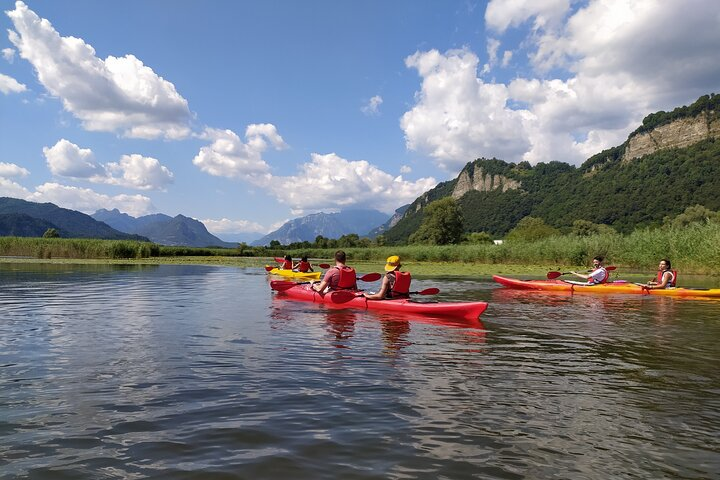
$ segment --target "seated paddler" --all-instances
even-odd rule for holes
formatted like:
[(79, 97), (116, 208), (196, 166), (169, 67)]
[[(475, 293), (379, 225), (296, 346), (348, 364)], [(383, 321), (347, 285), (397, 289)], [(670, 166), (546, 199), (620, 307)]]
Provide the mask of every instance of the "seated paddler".
[(387, 258), (385, 269), (386, 273), (383, 278), (380, 289), (377, 293), (363, 295), (370, 300), (394, 299), (401, 298), (409, 298), (410, 285), (411, 281), (411, 276), (409, 272), (404, 272), (400, 271), (401, 266), (400, 257), (396, 255)]

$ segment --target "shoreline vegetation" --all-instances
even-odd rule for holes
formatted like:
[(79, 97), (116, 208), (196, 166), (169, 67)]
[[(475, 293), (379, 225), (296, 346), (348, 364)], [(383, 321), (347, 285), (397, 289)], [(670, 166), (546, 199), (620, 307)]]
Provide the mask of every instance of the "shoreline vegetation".
[[(349, 263), (364, 267), (381, 268), (389, 255), (399, 255), (404, 263), (416, 274), (454, 275), (541, 274), (549, 270), (587, 267), (589, 260), (596, 255), (605, 256), (607, 265), (613, 264), (627, 272), (654, 272), (660, 258), (669, 258), (682, 274), (720, 276), (720, 223), (706, 223), (681, 227), (671, 226), (659, 229), (639, 229), (627, 235), (607, 233), (588, 236), (560, 235), (533, 241), (507, 241), (500, 245), (486, 243), (478, 244), (339, 247), (347, 252)], [(285, 249), (281, 247), (251, 247), (241, 243), (236, 249), (210, 248), (168, 247), (146, 242), (118, 240), (10, 237), (0, 237), (0, 262), (50, 261), (54, 263), (136, 263), (145, 264), (190, 263), (247, 267), (262, 267), (275, 257), (289, 254), (294, 258), (306, 255), (317, 263), (333, 258), (335, 248)]]

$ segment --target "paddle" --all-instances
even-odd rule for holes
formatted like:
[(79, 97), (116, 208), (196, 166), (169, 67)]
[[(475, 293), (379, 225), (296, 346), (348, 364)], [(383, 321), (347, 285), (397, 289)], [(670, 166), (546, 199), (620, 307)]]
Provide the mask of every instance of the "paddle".
[[(330, 268), (330, 265), (328, 264), (322, 263), (324, 264), (319, 264), (317, 265), (321, 268), (326, 269)], [(266, 264), (265, 269), (265, 270), (269, 272), (278, 267), (268, 266)], [(279, 257), (275, 258), (276, 261), (284, 261), (283, 259), (279, 259)]]
[[(563, 275), (571, 274), (573, 272), (566, 272), (552, 271), (547, 273), (547, 278), (550, 279), (555, 279)], [(608, 271), (612, 271), (616, 269), (618, 267), (613, 266), (609, 266), (604, 268)], [(588, 270), (589, 273), (593, 270)]]
[[(318, 281), (301, 282), (283, 281), (278, 280), (276, 281), (271, 281), (270, 283), (271, 289), (278, 291), (285, 291), (297, 285), (301, 285), (314, 283)], [(356, 278), (359, 280), (367, 282), (377, 281), (381, 278), (381, 274), (377, 273), (369, 273), (364, 275)]]
[[(360, 292), (346, 291), (336, 291), (331, 293), (331, 300), (335, 303), (345, 303), (350, 301), (354, 298), (363, 296)], [(437, 288), (432, 287), (419, 291), (409, 292), (409, 294), (428, 295), (433, 295), (437, 294), (441, 291)], [(385, 299), (379, 299), (382, 300), (387, 300)]]

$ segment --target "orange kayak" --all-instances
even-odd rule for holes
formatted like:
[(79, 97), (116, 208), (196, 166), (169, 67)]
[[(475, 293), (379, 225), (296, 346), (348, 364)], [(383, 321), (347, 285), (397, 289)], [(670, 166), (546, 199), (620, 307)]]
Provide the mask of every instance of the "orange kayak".
[(545, 291), (600, 294), (629, 294), (652, 295), (680, 297), (705, 297), (720, 298), (720, 289), (684, 288), (648, 289), (634, 283), (623, 281), (618, 281), (601, 284), (590, 285), (579, 282), (575, 282), (560, 280), (521, 280), (495, 275), (492, 280), (508, 288)]

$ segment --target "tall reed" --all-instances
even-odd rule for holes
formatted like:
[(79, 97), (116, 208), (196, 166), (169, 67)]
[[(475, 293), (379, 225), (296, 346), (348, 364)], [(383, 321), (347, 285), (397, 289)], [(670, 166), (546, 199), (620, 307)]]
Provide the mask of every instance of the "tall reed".
[(53, 238), (12, 237), (0, 237), (0, 256), (13, 256), (30, 257), (43, 259), (58, 258), (99, 259), (146, 258), (159, 255), (159, 246), (152, 243), (127, 240), (75, 239)]

